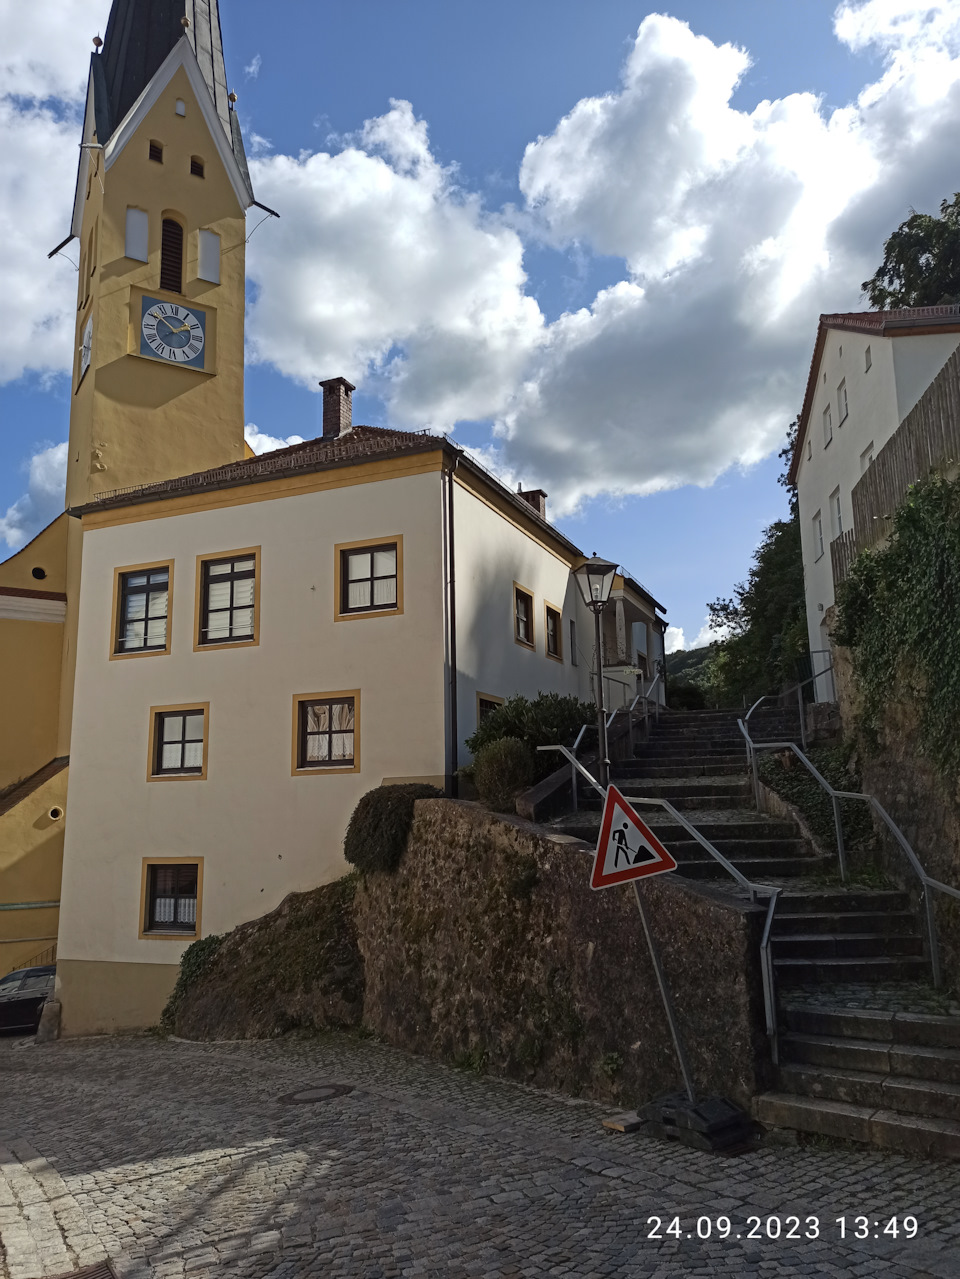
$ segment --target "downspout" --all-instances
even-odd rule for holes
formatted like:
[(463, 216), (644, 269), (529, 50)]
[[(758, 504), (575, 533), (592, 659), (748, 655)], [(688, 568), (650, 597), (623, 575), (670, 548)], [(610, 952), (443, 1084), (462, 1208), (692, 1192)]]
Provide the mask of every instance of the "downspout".
[(457, 633), (455, 560), (454, 475), (460, 460), (459, 453), (454, 456), (448, 472), (447, 533), (448, 555), (448, 615), (450, 631), (449, 644), (450, 676), (450, 725), (451, 737), (450, 760), (450, 793), (452, 798), (458, 798), (459, 788), (457, 772), (459, 755)]

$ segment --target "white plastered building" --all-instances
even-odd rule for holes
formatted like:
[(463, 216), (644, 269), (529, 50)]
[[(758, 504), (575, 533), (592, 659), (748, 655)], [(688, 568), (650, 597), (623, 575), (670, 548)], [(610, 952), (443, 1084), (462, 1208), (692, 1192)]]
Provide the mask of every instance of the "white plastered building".
[[(325, 384), (325, 435), (320, 440), (198, 474), (102, 495), (73, 512), (84, 524), (69, 802), (57, 961), (64, 1034), (152, 1025), (170, 992), (183, 950), (194, 938), (225, 931), (274, 907), (290, 892), (312, 888), (346, 873), (341, 843), (351, 813), (362, 794), (383, 782), (424, 781), (448, 789), (483, 710), (515, 693), (560, 692), (593, 699), (594, 627), (571, 573), (584, 557), (543, 515), (544, 493), (512, 494), (456, 447), (437, 436), (350, 426), (350, 384), (336, 378)], [(605, 621), (605, 658), (625, 688), (638, 666), (653, 675), (665, 624), (655, 600), (629, 577), (618, 575)], [(631, 691), (607, 685), (615, 706), (638, 689), (635, 672)]]
[(954, 305), (889, 311), (821, 315), (789, 477), (798, 494), (809, 645), (815, 673), (826, 672), (815, 684), (817, 701), (833, 700), (835, 690), (828, 670), (831, 644), (825, 615), (835, 600), (835, 557), (853, 544), (853, 490), (882, 448), (891, 439), (960, 343), (960, 307)]

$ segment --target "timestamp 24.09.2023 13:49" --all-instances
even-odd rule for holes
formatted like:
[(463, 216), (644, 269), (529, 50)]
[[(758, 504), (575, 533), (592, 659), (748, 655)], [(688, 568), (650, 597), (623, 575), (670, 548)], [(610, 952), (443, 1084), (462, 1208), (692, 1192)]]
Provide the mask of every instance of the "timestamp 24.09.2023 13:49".
[(651, 1239), (744, 1239), (765, 1241), (815, 1239), (831, 1236), (839, 1240), (854, 1239), (914, 1239), (920, 1230), (917, 1217), (910, 1215), (880, 1219), (863, 1216), (840, 1216), (832, 1220), (822, 1220), (816, 1216), (749, 1216), (741, 1223), (734, 1222), (727, 1215), (703, 1216), (684, 1224), (679, 1216), (671, 1218), (649, 1217), (646, 1223), (646, 1238)]

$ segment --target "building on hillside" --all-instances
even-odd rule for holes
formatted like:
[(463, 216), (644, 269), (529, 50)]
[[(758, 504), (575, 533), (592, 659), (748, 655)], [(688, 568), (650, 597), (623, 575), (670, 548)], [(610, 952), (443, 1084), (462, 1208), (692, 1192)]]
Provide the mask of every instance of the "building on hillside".
[[(873, 524), (891, 513), (861, 509), (859, 530), (855, 530), (855, 510), (861, 505), (857, 497), (873, 483), (867, 475), (882, 456), (886, 459), (897, 449), (903, 427), (960, 344), (960, 305), (886, 311), (821, 315), (789, 476), (798, 493), (809, 644), (816, 672), (826, 672), (815, 683), (817, 701), (833, 700), (834, 690), (829, 668), (830, 639), (828, 611), (834, 603), (837, 583), (844, 577), (855, 549), (877, 540)], [(896, 496), (921, 475), (914, 470), (900, 482)]]
[[(72, 231), (81, 253), (65, 514), (0, 569), (0, 678), (9, 713), (0, 727), (0, 906), (0, 953), (5, 970), (25, 963), (57, 941), (58, 985), (66, 1034), (152, 1024), (170, 991), (185, 945), (270, 910), (287, 894), (343, 874), (342, 833), (359, 795), (386, 780), (417, 778), (452, 789), (468, 738), (484, 713), (511, 694), (555, 690), (593, 699), (594, 627), (570, 576), (584, 555), (547, 521), (542, 490), (513, 493), (440, 436), (352, 425), (351, 384), (341, 377), (325, 381), (322, 438), (255, 459), (243, 445), (244, 214), (254, 201), (224, 68), (217, 0), (114, 0), (101, 52), (93, 54)], [(620, 574), (603, 624), (608, 706), (628, 702), (663, 663), (664, 610), (636, 581)]]

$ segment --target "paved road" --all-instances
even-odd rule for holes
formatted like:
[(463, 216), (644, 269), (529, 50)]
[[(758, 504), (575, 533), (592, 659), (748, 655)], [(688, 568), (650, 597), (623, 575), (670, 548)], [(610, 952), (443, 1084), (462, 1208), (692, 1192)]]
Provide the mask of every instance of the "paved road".
[[(766, 1147), (734, 1159), (718, 1158), (644, 1137), (608, 1134), (599, 1125), (605, 1109), (442, 1067), (355, 1037), (327, 1036), (262, 1043), (191, 1044), (147, 1038), (91, 1039), (38, 1047), (30, 1041), (0, 1039), (0, 1277), (38, 1279), (111, 1257), (123, 1279), (361, 1277), (410, 1276), (516, 1278), (520, 1276), (808, 1276), (960, 1277), (960, 1165), (927, 1163), (859, 1148)], [(917, 1237), (855, 1240), (855, 1216), (867, 1217), (870, 1235), (909, 1213), (920, 1222)], [(353, 1086), (350, 1093), (301, 1105), (283, 1101), (283, 1096), (331, 1082)], [(801, 1238), (772, 1240), (766, 1232), (790, 1231), (789, 1216), (799, 1216)], [(697, 1218), (710, 1218), (712, 1238), (696, 1238)], [(761, 1218), (760, 1239), (746, 1237), (750, 1215)], [(729, 1217), (731, 1238), (719, 1240), (715, 1222)], [(649, 1238), (651, 1217), (662, 1218), (661, 1239)], [(847, 1217), (847, 1238), (841, 1241), (835, 1218)], [(682, 1238), (666, 1233), (676, 1216)]]

